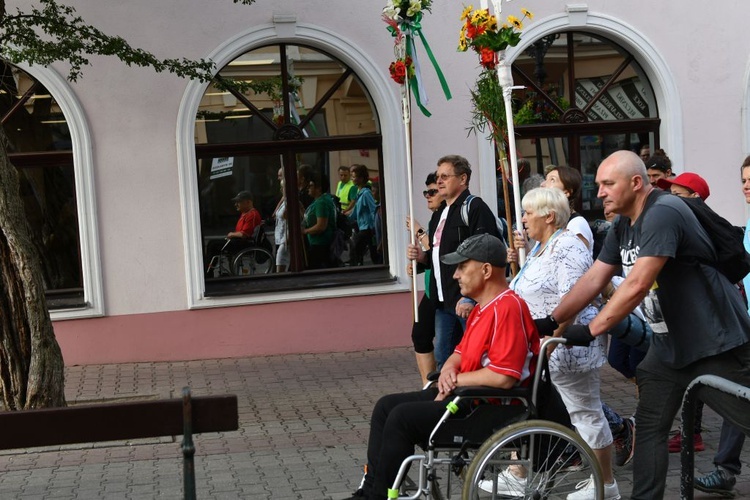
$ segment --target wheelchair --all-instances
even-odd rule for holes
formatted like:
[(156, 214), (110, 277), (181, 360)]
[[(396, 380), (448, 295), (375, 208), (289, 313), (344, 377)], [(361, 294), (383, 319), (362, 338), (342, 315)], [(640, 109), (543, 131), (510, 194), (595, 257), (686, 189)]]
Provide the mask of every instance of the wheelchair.
[(235, 276), (240, 277), (273, 273), (275, 267), (275, 250), (265, 233), (265, 224), (261, 223), (254, 231), (253, 237), (249, 239), (244, 247), (238, 250), (231, 248), (236, 245), (237, 240), (227, 238), (219, 253), (212, 256), (206, 271), (207, 277)]
[[(403, 461), (388, 497), (408, 500), (422, 498), (444, 499), (461, 498), (465, 500), (521, 498), (528, 499), (564, 499), (583, 482), (593, 477), (596, 499), (603, 499), (603, 477), (598, 461), (590, 448), (571, 428), (567, 411), (550, 381), (546, 354), (548, 346), (566, 342), (561, 338), (549, 338), (540, 347), (539, 365), (531, 387), (506, 390), (486, 387), (459, 387), (454, 392), (454, 397), (448, 404), (445, 412), (432, 431), (422, 453), (412, 455)], [(464, 417), (454, 417), (460, 401), (495, 400), (513, 404), (478, 404)], [(526, 478), (519, 480), (515, 477), (525, 474)], [(516, 472), (515, 476), (509, 476), (510, 471)]]

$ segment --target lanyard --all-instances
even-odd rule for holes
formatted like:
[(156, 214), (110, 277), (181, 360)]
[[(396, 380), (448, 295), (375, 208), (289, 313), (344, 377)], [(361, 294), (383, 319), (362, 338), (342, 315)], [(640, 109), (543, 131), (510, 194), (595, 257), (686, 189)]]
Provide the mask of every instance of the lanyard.
[(540, 242), (536, 242), (535, 246), (531, 250), (529, 257), (525, 262), (518, 274), (512, 281), (517, 284), (526, 269), (531, 261), (540, 255), (545, 251), (547, 247), (563, 230), (562, 228), (555, 231), (547, 241), (543, 247), (539, 251)]

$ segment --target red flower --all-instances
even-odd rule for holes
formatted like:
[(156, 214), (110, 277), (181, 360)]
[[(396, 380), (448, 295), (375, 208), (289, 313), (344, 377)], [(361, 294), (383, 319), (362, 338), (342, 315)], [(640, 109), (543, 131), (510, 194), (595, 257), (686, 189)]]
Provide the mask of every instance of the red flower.
[(483, 47), (480, 52), (480, 61), (482, 66), (488, 69), (494, 69), (497, 63), (497, 55), (491, 48)]
[(466, 27), (465, 29), (467, 38), (474, 39), (485, 32), (486, 30), (484, 26), (476, 26), (467, 21)]
[(391, 63), (389, 69), (391, 78), (398, 84), (403, 85), (405, 82), (407, 74), (407, 65), (404, 60), (400, 59), (396, 61)]

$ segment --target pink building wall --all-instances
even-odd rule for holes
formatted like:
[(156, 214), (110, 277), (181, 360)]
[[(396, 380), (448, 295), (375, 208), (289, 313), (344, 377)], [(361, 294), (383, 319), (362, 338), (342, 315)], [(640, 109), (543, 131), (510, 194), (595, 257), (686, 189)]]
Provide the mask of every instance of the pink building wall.
[[(412, 315), (409, 293), (390, 294), (208, 309), (111, 316), (100, 318), (54, 322), (55, 333), (61, 346), (66, 365), (102, 364), (130, 362), (169, 361), (300, 353), (350, 351), (410, 345)], [(348, 329), (341, 327), (347, 323), (353, 326)]]

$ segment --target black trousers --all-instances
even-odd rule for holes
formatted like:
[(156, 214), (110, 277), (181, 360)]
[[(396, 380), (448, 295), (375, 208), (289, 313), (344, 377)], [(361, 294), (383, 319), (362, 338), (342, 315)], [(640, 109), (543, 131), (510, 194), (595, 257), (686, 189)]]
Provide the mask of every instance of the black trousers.
[(368, 444), (368, 470), (364, 483), (365, 498), (381, 500), (387, 500), (387, 490), (391, 488), (403, 460), (414, 453), (414, 445), (426, 443), (432, 430), (445, 411), (447, 401), (436, 402), (437, 388), (414, 392), (393, 394), (382, 397), (376, 404), (372, 414), (370, 433)]
[(373, 244), (373, 231), (369, 229), (354, 232), (352, 237), (350, 251), (350, 265), (355, 266), (362, 265), (365, 253), (369, 249), (373, 263), (377, 263), (377, 252)]
[[(663, 498), (669, 461), (667, 446), (667, 441), (674, 418), (680, 408), (685, 390), (690, 382), (699, 375), (710, 374), (726, 378), (745, 386), (750, 386), (750, 342), (726, 352), (702, 359), (680, 369), (669, 368), (660, 362), (653, 347), (636, 369), (640, 396), (636, 412), (637, 432), (633, 464), (633, 499), (646, 499)], [(750, 404), (738, 398), (707, 388), (699, 390), (698, 397), (742, 432), (750, 432), (750, 420), (746, 418)]]

